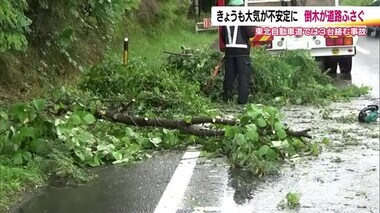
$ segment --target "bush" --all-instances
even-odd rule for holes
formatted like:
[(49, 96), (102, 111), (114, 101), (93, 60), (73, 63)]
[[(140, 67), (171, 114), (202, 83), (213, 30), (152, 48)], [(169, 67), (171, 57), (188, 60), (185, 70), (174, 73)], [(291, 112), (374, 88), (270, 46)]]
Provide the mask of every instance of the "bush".
[(113, 60), (107, 60), (104, 64), (96, 65), (84, 73), (80, 82), (80, 86), (83, 90), (90, 91), (94, 94), (104, 99), (115, 98), (125, 101), (129, 101), (135, 99), (136, 103), (133, 109), (135, 110), (132, 114), (143, 115), (159, 115), (188, 114), (201, 114), (205, 112), (209, 109), (210, 103), (205, 97), (200, 96), (200, 87), (196, 84), (192, 84), (182, 79), (180, 75), (162, 68), (156, 67), (151, 67), (138, 58), (134, 58), (129, 61), (127, 66)]
[[(364, 88), (360, 88), (353, 86), (341, 89), (332, 85), (332, 79), (327, 75), (321, 72), (315, 60), (305, 52), (297, 50), (284, 52), (283, 54), (275, 55), (270, 53), (262, 48), (254, 48), (251, 55), (253, 67), (252, 83), (252, 88), (253, 94), (251, 100), (253, 102), (273, 103), (277, 101), (284, 103), (302, 104), (313, 103), (319, 103), (324, 100), (348, 97), (354, 97), (369, 92)], [(174, 69), (181, 74), (182, 78), (189, 82), (196, 83), (201, 86), (210, 78), (214, 68), (223, 56), (220, 52), (207, 48), (200, 50), (187, 49), (182, 51), (181, 55), (170, 55), (167, 60), (164, 66), (170, 69)], [(212, 88), (208, 91), (204, 91), (202, 94), (214, 100), (220, 100), (222, 91), (224, 69), (222, 68), (219, 74), (214, 81)]]

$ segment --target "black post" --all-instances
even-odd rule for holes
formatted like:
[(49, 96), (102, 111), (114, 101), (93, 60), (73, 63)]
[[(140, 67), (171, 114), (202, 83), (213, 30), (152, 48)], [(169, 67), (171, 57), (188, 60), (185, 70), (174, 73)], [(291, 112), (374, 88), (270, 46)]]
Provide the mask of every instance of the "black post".
[(128, 40), (127, 36), (124, 40), (124, 44), (123, 59), (123, 64), (127, 64), (128, 60)]

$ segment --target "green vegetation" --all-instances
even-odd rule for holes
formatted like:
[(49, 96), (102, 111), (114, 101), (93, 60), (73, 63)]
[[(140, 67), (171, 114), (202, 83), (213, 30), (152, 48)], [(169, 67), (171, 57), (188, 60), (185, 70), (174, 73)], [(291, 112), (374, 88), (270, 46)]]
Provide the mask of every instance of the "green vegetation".
[(347, 6), (367, 6), (372, 5), (370, 4), (374, 1), (372, 0), (340, 0), (340, 5)]
[(285, 198), (280, 201), (277, 206), (278, 208), (283, 210), (284, 209), (288, 208), (289, 209), (295, 209), (299, 208), (300, 204), (300, 202), (301, 194), (297, 192), (288, 192), (285, 197)]
[(297, 207), (301, 204), (299, 203), (301, 195), (299, 193), (295, 192), (294, 193), (290, 192), (286, 194), (287, 206), (292, 209), (298, 208)]
[[(24, 189), (45, 183), (48, 178), (56, 178), (76, 184), (88, 180), (85, 169), (106, 164), (121, 164), (150, 157), (150, 151), (171, 148), (183, 148), (190, 144), (202, 144), (205, 151), (227, 155), (232, 166), (245, 169), (256, 175), (270, 174), (277, 171), (283, 160), (294, 155), (319, 154), (319, 141), (313, 141), (288, 134), (286, 125), (282, 123), (282, 114), (273, 106), (287, 104), (318, 104), (328, 100), (338, 100), (358, 96), (367, 92), (367, 88), (352, 87), (340, 89), (333, 86), (329, 77), (321, 73), (313, 59), (303, 52), (293, 51), (276, 57), (259, 48), (254, 50), (252, 56), (254, 66), (252, 103), (261, 103), (266, 105), (248, 105), (244, 111), (234, 115), (238, 122), (231, 125), (213, 124), (209, 127), (214, 131), (224, 131), (217, 137), (203, 137), (184, 134), (177, 130), (153, 127), (141, 128), (109, 121), (101, 112), (125, 113), (129, 115), (151, 118), (183, 119), (190, 123), (195, 116), (206, 116), (212, 118), (223, 115), (224, 106), (220, 101), (222, 72), (215, 80), (210, 90), (204, 91), (203, 86), (210, 76), (222, 55), (208, 46), (218, 37), (213, 32), (195, 35), (192, 23), (186, 20), (189, 4), (175, 4), (174, 0), (127, 0), (105, 1), (90, 0), (85, 2), (72, 0), (63, 2), (50, 0), (28, 1), (0, 0), (0, 27), (0, 65), (5, 69), (0, 74), (0, 98), (7, 101), (0, 109), (0, 208), (7, 208)], [(130, 42), (129, 61), (127, 65), (121, 64), (122, 42), (126, 35)], [(164, 49), (184, 55), (163, 54)], [(189, 47), (180, 52), (181, 46)], [(20, 96), (13, 96), (15, 90)]]
[[(262, 48), (255, 48), (252, 52), (253, 73), (252, 78), (253, 85), (252, 86), (253, 95), (250, 102), (270, 105), (297, 104), (322, 104), (327, 101), (346, 100), (353, 97), (357, 97), (368, 93), (369, 87), (358, 87), (354, 85), (344, 88), (338, 88), (332, 84), (332, 79), (327, 75), (322, 73), (314, 59), (305, 52), (301, 51), (290, 51), (277, 55), (270, 54)], [(199, 85), (204, 85), (211, 75), (214, 67), (223, 56), (221, 53), (208, 48), (199, 50), (187, 49), (182, 52), (183, 56), (174, 55), (169, 57), (165, 67), (181, 74), (183, 79)], [(214, 81), (213, 87), (203, 93), (212, 100), (219, 102), (222, 90), (223, 74), (223, 68), (221, 72)]]

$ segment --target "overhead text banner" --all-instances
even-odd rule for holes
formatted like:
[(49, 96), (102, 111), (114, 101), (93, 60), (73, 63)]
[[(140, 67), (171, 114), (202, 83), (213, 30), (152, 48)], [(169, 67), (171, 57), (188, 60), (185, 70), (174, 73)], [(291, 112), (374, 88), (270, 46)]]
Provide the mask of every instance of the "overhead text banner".
[(319, 26), (323, 27), (356, 26), (373, 26), (375, 25), (380, 26), (380, 13), (378, 7), (320, 7), (270, 7), (266, 6), (240, 7), (216, 6), (212, 8), (211, 21), (213, 26), (239, 25), (252, 26), (259, 26), (274, 27), (278, 26), (289, 27), (302, 27)]

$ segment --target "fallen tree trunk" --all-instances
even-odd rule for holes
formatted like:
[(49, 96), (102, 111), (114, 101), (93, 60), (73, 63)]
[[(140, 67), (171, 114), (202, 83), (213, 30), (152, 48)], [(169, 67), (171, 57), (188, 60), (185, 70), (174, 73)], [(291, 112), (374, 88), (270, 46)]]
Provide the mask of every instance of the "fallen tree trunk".
[[(179, 120), (160, 118), (147, 118), (136, 116), (132, 116), (124, 114), (109, 110), (104, 110), (100, 111), (97, 111), (96, 115), (97, 117), (109, 120), (115, 122), (142, 127), (160, 127), (170, 129), (177, 129), (183, 133), (187, 134), (191, 134), (197, 136), (205, 137), (210, 136), (222, 136), (225, 134), (224, 130), (201, 129), (192, 125), (201, 124), (215, 124), (230, 125), (232, 126), (238, 124), (238, 120), (234, 119), (225, 119), (205, 117), (196, 117), (187, 122), (185, 119)], [(299, 131), (294, 131), (286, 128), (286, 133), (290, 136), (301, 138), (301, 137), (312, 138), (308, 133), (312, 129), (307, 129)]]

